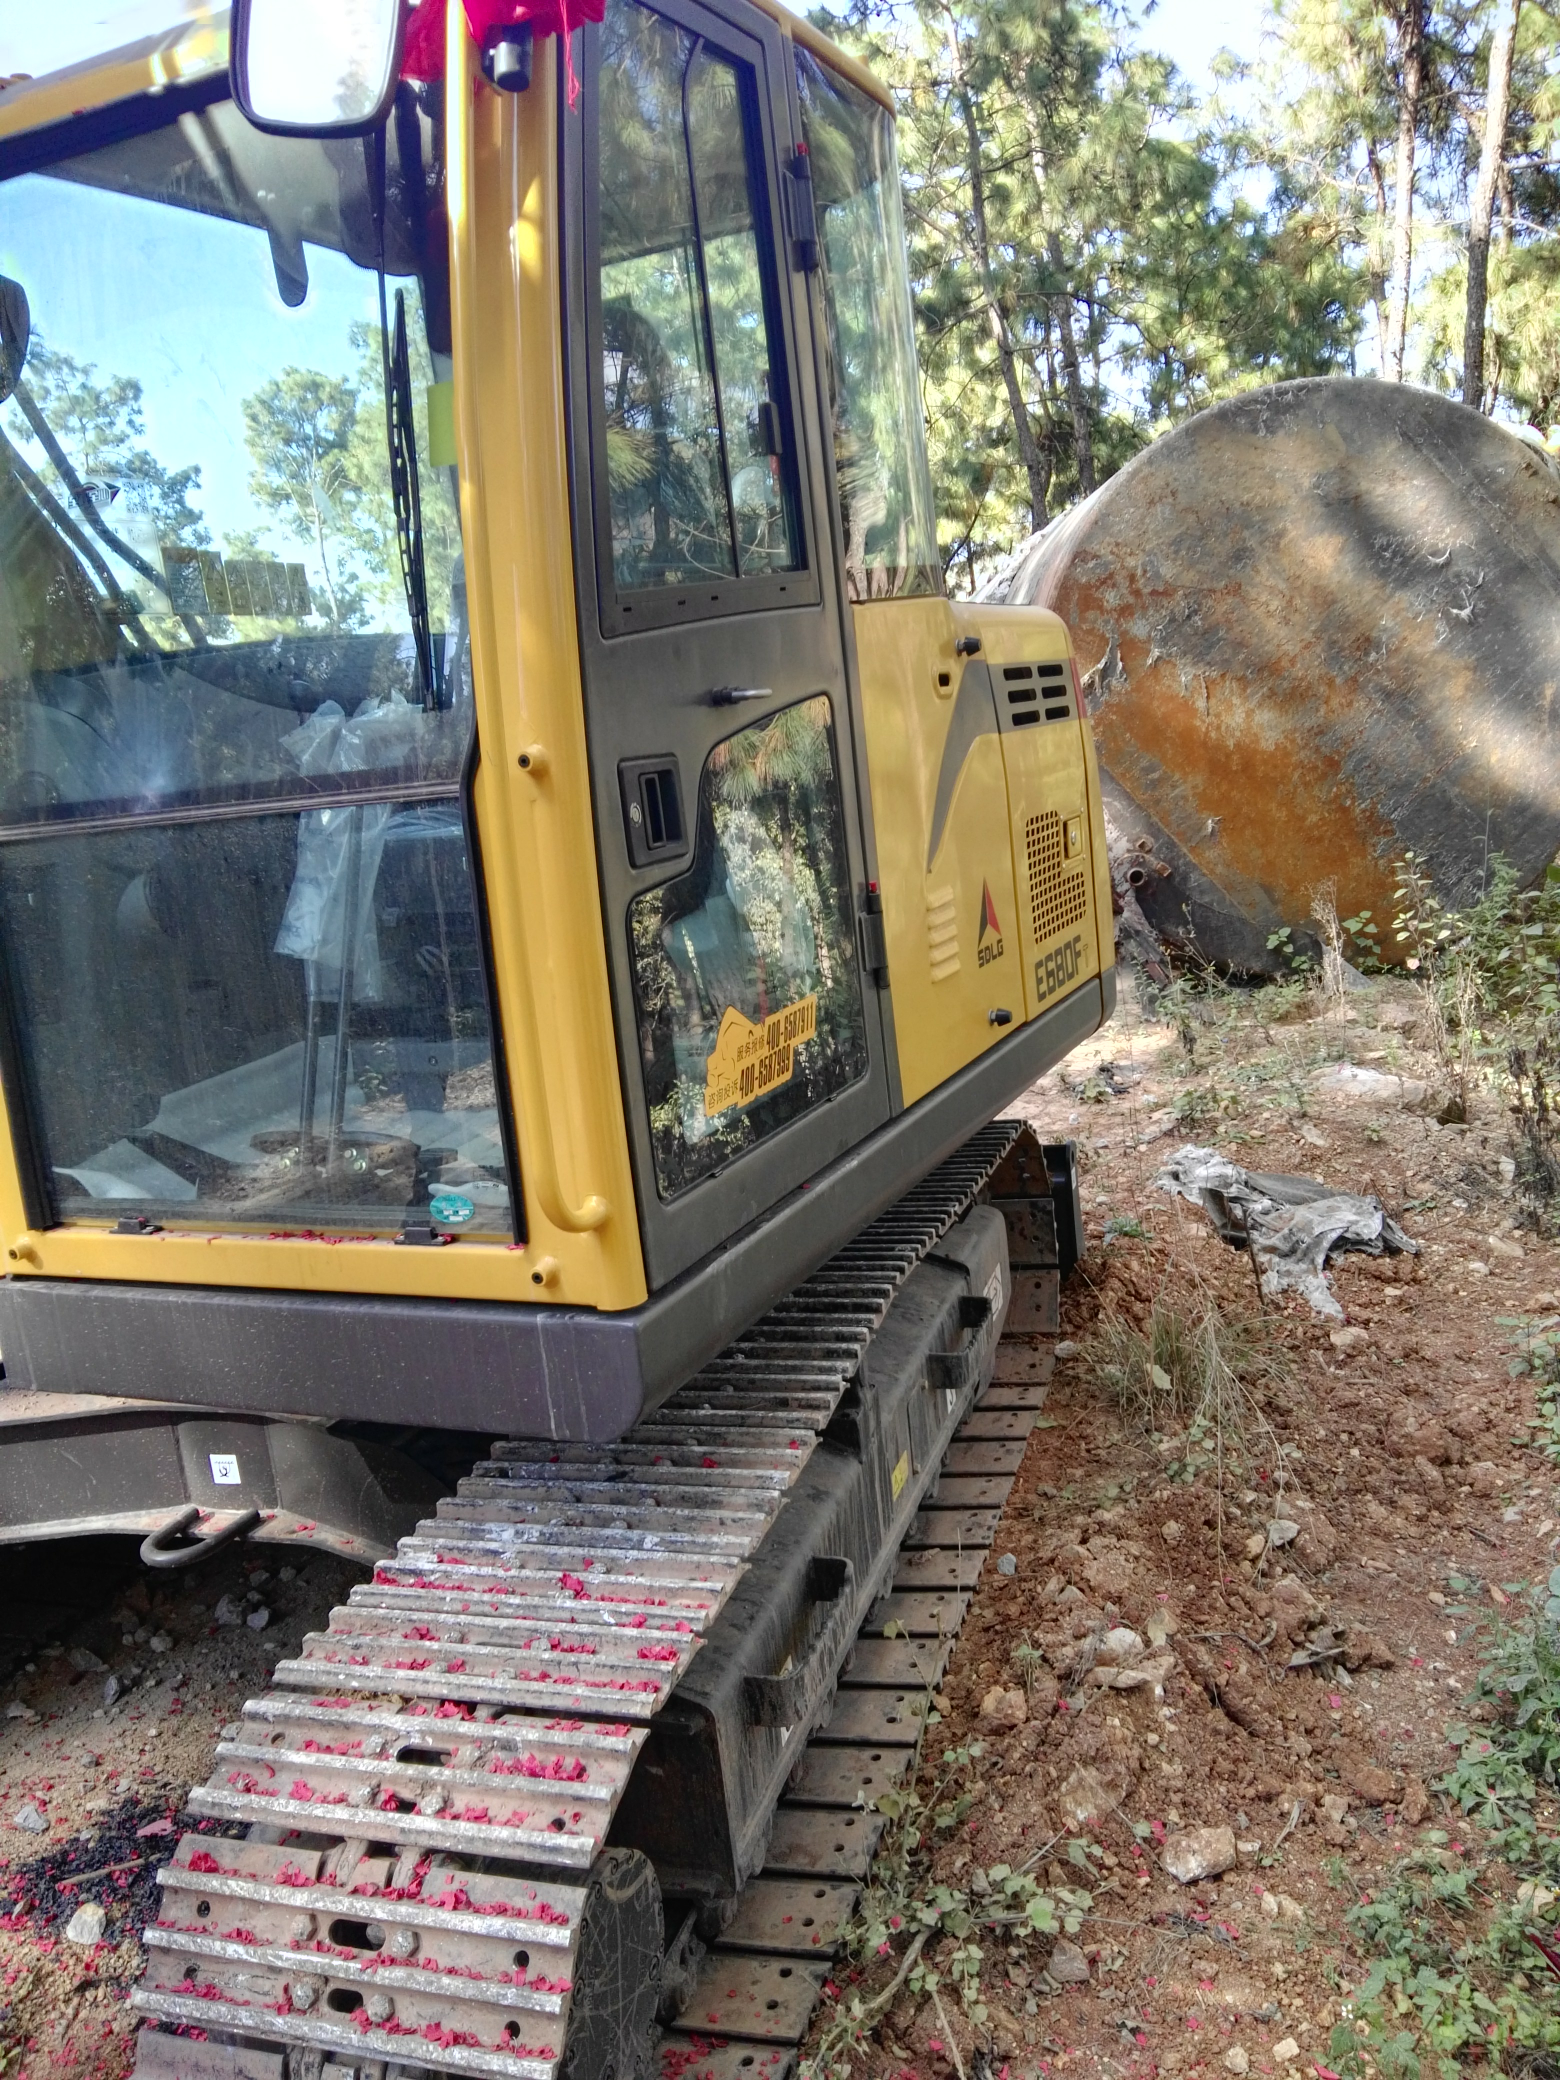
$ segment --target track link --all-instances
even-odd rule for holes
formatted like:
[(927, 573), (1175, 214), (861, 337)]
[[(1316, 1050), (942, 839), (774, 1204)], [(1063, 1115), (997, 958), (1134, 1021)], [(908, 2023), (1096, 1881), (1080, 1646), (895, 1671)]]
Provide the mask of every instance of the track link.
[[(136, 2075), (189, 2073), (197, 2035), (224, 2039), (244, 2080), (390, 2080), (442, 2072), (553, 2080), (563, 2055), (590, 1874), (654, 1717), (677, 1686), (807, 1461), (904, 1279), (973, 1203), (1021, 1129), (1001, 1120), (975, 1137), (616, 1445), (503, 1441), (349, 1598), (223, 1734), (211, 1778), (189, 1798), (193, 1812), (249, 1827), (246, 1839), (187, 1835), (159, 1877), (164, 1896), (133, 2003), (143, 2014)], [(908, 1762), (928, 1685), (940, 1675), (1044, 1386), (990, 1393), (965, 1425), (903, 1549), (891, 1593), (874, 1609), (829, 1722), (812, 1741), (779, 1812), (764, 1874), (751, 1882), (663, 2052), (667, 2075), (780, 2077), (817, 2001), (826, 1958), (872, 1856), (883, 1823), (860, 1806)]]

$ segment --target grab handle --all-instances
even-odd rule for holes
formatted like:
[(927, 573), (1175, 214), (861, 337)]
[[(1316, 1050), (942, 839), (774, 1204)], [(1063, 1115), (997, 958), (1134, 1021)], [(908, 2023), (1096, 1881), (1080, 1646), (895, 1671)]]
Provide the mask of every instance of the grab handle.
[(747, 1721), (754, 1726), (792, 1726), (805, 1718), (829, 1686), (854, 1636), (855, 1579), (853, 1563), (847, 1558), (823, 1557), (810, 1561), (807, 1579), (808, 1604), (833, 1604), (833, 1610), (798, 1664), (782, 1676), (748, 1675), (744, 1681), (744, 1704)]
[(979, 1374), (983, 1352), (983, 1333), (990, 1323), (994, 1312), (992, 1300), (984, 1295), (962, 1295), (959, 1301), (958, 1318), (963, 1339), (953, 1352), (933, 1352), (927, 1358), (927, 1384), (934, 1389), (958, 1394), (975, 1384)]

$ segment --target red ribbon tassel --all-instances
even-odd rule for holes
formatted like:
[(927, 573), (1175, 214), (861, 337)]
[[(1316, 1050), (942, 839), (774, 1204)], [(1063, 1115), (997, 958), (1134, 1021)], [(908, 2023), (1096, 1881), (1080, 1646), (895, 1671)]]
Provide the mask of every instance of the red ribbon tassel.
[[(570, 107), (577, 103), (579, 86), (574, 70), (570, 38), (577, 27), (604, 19), (605, 0), (462, 0), (469, 31), (480, 50), (493, 30), (529, 25), (535, 37), (563, 36)], [(401, 76), (426, 83), (444, 78), (446, 11), (444, 0), (423, 0), (410, 11), (406, 35)]]

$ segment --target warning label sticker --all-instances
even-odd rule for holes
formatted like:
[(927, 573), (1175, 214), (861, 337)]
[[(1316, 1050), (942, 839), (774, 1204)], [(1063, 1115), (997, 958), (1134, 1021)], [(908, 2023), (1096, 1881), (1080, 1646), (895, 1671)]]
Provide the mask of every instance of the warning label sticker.
[(733, 1007), (724, 1011), (714, 1049), (706, 1061), (705, 1117), (714, 1117), (733, 1108), (744, 1108), (792, 1079), (796, 1048), (816, 1036), (817, 994), (813, 993), (755, 1023)]

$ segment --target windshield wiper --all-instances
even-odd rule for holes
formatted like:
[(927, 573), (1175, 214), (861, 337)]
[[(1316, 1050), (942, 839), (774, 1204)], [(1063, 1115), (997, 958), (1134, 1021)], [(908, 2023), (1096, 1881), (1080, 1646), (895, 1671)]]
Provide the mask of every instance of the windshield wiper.
[(383, 125), (366, 140), (370, 195), (377, 249), (383, 377), (390, 486), (400, 564), (424, 710), (432, 712), (443, 708), (442, 659), (436, 655), (430, 627), (417, 454), (404, 290), (396, 289), (394, 334), (389, 323), (385, 234), (387, 171), (386, 135)]

